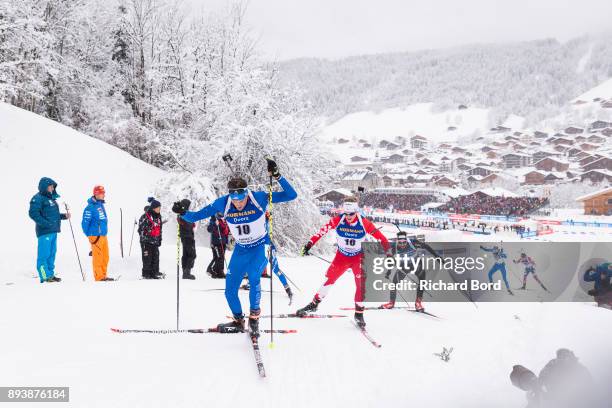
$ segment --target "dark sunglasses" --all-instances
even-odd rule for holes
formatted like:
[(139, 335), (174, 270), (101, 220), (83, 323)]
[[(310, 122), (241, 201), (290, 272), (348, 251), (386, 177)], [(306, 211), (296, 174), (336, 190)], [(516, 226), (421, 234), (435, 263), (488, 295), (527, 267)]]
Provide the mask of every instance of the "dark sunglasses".
[(229, 189), (229, 193), (232, 194), (243, 194), (247, 191), (246, 190), (245, 188), (241, 188), (237, 189)]
[(353, 216), (357, 213), (355, 212), (351, 212), (349, 213), (345, 213), (345, 215), (349, 216)]

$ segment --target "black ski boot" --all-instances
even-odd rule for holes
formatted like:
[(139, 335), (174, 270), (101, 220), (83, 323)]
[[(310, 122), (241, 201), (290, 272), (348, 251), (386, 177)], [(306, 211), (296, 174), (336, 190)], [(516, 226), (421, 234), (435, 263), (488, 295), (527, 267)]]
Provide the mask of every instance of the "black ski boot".
[(154, 272), (151, 278), (152, 279), (165, 279), (166, 275), (160, 272)]
[(47, 279), (47, 282), (61, 282), (61, 278), (54, 276), (52, 277)]
[(259, 338), (260, 334), (259, 327), (259, 319), (261, 311), (262, 310), (251, 310), (250, 313), (248, 321), (249, 329), (251, 337), (252, 338)]
[(196, 279), (194, 275), (191, 274), (191, 270), (186, 268), (184, 269), (183, 270), (183, 274), (182, 279), (187, 279), (194, 280)]
[(355, 313), (354, 318), (356, 323), (359, 328), (364, 329), (365, 329), (366, 325), (363, 314), (364, 314), (365, 307), (356, 305), (355, 308)]
[(293, 295), (291, 288), (287, 285), (285, 288), (285, 290), (289, 298), (289, 305), (293, 304), (292, 303)]
[(310, 312), (314, 312), (317, 310), (319, 302), (321, 301), (314, 298), (311, 302), (304, 307), (296, 311), (296, 315), (299, 317), (303, 317), (310, 313)]
[(115, 279), (110, 277), (106, 277), (101, 280), (102, 281), (115, 281)]
[(244, 332), (245, 326), (244, 315), (240, 314), (241, 315), (234, 315), (233, 320), (230, 322), (217, 325), (217, 329), (219, 333), (240, 333)]

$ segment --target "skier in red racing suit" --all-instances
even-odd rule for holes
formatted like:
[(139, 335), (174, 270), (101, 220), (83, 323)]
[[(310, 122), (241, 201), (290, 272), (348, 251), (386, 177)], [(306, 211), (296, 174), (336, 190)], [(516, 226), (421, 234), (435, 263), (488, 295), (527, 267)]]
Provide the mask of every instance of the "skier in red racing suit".
[(361, 244), (365, 240), (367, 235), (371, 235), (381, 243), (386, 253), (390, 254), (390, 246), (386, 237), (371, 222), (360, 215), (356, 197), (348, 197), (343, 204), (343, 214), (332, 218), (314, 235), (302, 249), (302, 255), (309, 255), (309, 251), (313, 245), (327, 233), (332, 230), (336, 230), (338, 250), (326, 273), (326, 281), (319, 289), (310, 303), (301, 309), (297, 310), (296, 314), (301, 317), (317, 310), (318, 305), (327, 294), (335, 282), (346, 270), (351, 269), (354, 275), (356, 287), (355, 298), (355, 321), (359, 327), (364, 328), (365, 324), (363, 316), (364, 308), (363, 304), (365, 276), (362, 272), (361, 262), (363, 256)]

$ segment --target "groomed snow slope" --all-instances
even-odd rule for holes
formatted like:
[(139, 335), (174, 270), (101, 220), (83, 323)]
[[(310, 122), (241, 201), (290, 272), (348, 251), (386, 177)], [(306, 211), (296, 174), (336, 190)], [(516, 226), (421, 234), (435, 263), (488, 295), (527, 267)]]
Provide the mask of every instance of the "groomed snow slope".
[(579, 100), (590, 102), (596, 98), (608, 99), (612, 98), (612, 78), (593, 88), (576, 98), (574, 101)]
[[(106, 206), (109, 218), (109, 241), (112, 263), (119, 257), (119, 234), (120, 208), (123, 208), (124, 238), (128, 242), (134, 219), (141, 214), (147, 198), (164, 173), (119, 149), (60, 124), (7, 104), (0, 103), (0, 176), (2, 180), (3, 196), (0, 202), (0, 213), (3, 217), (0, 250), (0, 282), (5, 280), (28, 279), (35, 275), (36, 240), (33, 221), (28, 217), (29, 200), (36, 193), (39, 180), (42, 176), (50, 177), (58, 183), (59, 203), (67, 202), (73, 213), (72, 222), (82, 261), (86, 271), (91, 276), (89, 245), (81, 230), (80, 224), (83, 210), (94, 186), (100, 184), (107, 188)], [(69, 280), (73, 278), (81, 279), (80, 273), (65, 273), (63, 268), (77, 264), (68, 221), (63, 221), (59, 242), (57, 274)]]
[[(485, 133), (488, 129), (488, 120), (489, 110), (480, 108), (456, 109), (439, 112), (432, 111), (432, 103), (419, 103), (403, 108), (387, 109), (380, 112), (358, 112), (347, 115), (324, 128), (319, 136), (321, 141), (329, 143), (334, 139), (344, 138), (350, 140), (354, 137), (361, 138), (374, 143), (383, 139), (391, 140), (397, 136), (409, 137), (418, 134), (424, 136), (431, 142), (454, 141), (459, 136), (469, 136), (476, 132)], [(458, 128), (452, 131), (447, 130), (450, 126)]]
[[(524, 394), (510, 384), (508, 376), (514, 364), (522, 364), (538, 372), (560, 347), (571, 348), (598, 379), (610, 363), (601, 357), (610, 357), (612, 312), (584, 304), (513, 304), (427, 303), (428, 310), (443, 317), (439, 322), (401, 310), (367, 312), (366, 318), (370, 332), (383, 346), (379, 350), (371, 346), (347, 319), (276, 319), (275, 328), (296, 328), (300, 333), (275, 336), (276, 348), (268, 349), (269, 336), (263, 335), (261, 346), (268, 377), (259, 379), (247, 336), (210, 334), (157, 335), (115, 334), (109, 328), (171, 329), (175, 327), (176, 288), (174, 278), (176, 255), (173, 236), (167, 238), (161, 252), (161, 269), (170, 275), (163, 281), (138, 281), (141, 260), (137, 242), (130, 258), (122, 259), (118, 256), (116, 221), (120, 204), (130, 216), (139, 214), (150, 185), (161, 173), (118, 150), (49, 121), (5, 105), (0, 105), (0, 162), (4, 196), (0, 203), (3, 217), (0, 252), (0, 332), (2, 337), (0, 384), (28, 386), (71, 386), (71, 405), (75, 407), (289, 407), (394, 407), (398, 406), (461, 407), (524, 407)], [(27, 217), (27, 205), (41, 174), (58, 180), (60, 194), (75, 207), (75, 224), (93, 183), (107, 185), (111, 228), (111, 275), (123, 275), (119, 282), (81, 282), (66, 222), (60, 235), (58, 272), (65, 280), (59, 284), (39, 284), (33, 276), (35, 247), (33, 224)], [(214, 326), (229, 313), (222, 290), (224, 282), (208, 278), (203, 272), (210, 259), (209, 249), (199, 247), (195, 271), (197, 281), (181, 281), (181, 328), (205, 328)], [(309, 301), (322, 280), (327, 264), (315, 258), (280, 258), (280, 265), (299, 286), (293, 306), (288, 306), (285, 293), (274, 293), (276, 313), (291, 312)], [(354, 283), (350, 272), (340, 278), (318, 311), (322, 313), (339, 313), (339, 307), (352, 305)], [(75, 225), (84, 266), (90, 271), (86, 242)], [(451, 360), (446, 363), (434, 356), (445, 347), (454, 347)], [(270, 311), (269, 293), (262, 293), (263, 313)], [(246, 310), (248, 292), (240, 292)]]

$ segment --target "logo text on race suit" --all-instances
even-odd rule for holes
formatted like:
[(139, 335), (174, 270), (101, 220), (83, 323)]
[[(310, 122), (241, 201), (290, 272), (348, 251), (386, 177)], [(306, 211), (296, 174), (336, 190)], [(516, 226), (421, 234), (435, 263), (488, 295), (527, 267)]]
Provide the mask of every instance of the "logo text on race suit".
[[(230, 213), (229, 212), (226, 216), (226, 218), (229, 217), (233, 218), (242, 217), (248, 217), (248, 216), (256, 214), (256, 211), (254, 210), (248, 210), (246, 211), (242, 211)], [(238, 220), (233, 220), (236, 221)]]

